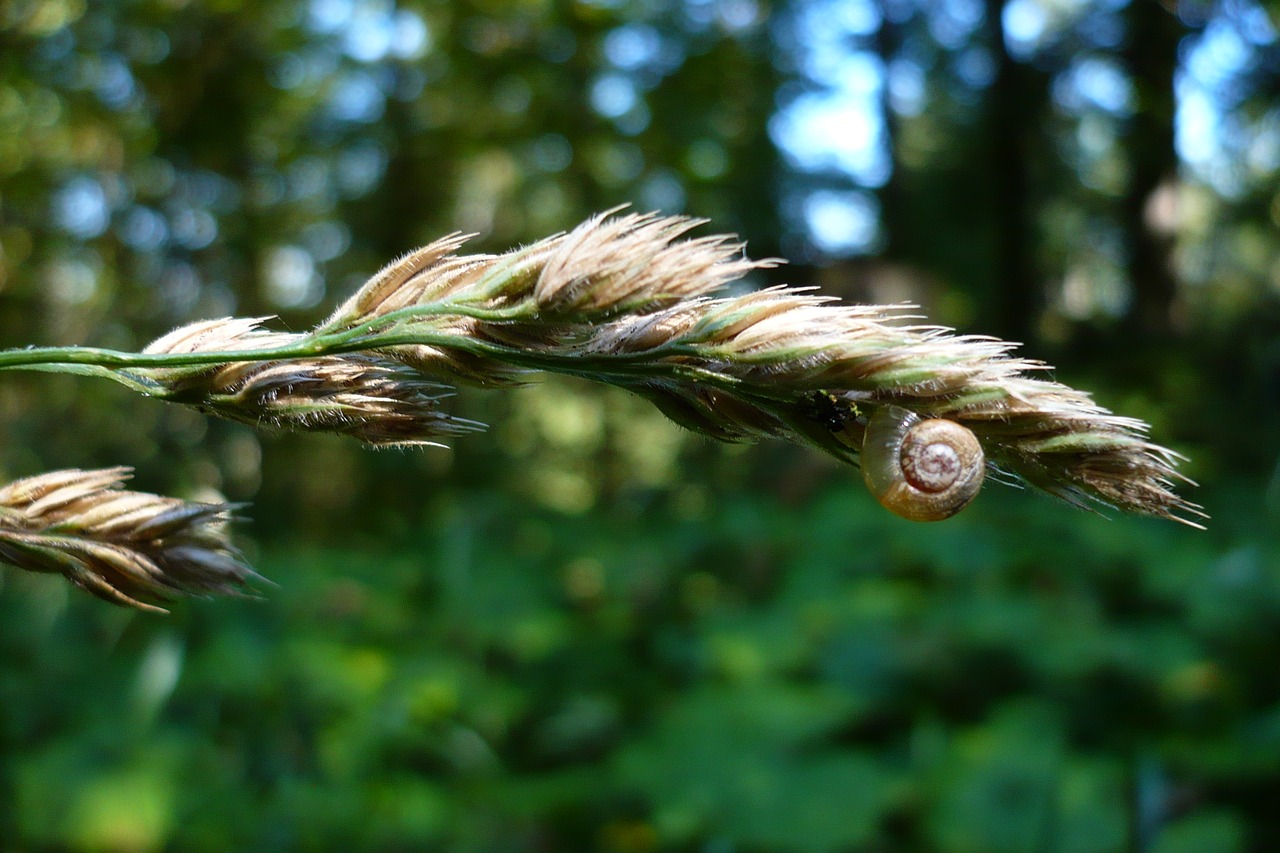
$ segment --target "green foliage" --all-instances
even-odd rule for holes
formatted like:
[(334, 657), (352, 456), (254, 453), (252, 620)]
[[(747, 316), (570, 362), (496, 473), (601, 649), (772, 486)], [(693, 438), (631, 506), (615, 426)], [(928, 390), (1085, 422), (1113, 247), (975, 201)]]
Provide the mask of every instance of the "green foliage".
[(615, 498), (586, 516), (539, 512), (498, 492), (453, 491), (427, 500), (412, 531), (352, 550), (338, 544), (279, 541), (257, 560), (280, 585), (263, 603), (189, 602), (167, 623), (104, 609), (42, 578), (15, 578), (0, 596), (6, 794), (14, 844), (78, 849), (235, 848), (648, 849), (1029, 851), (1116, 852), (1148, 832), (1156, 850), (1241, 849), (1247, 826), (1258, 839), (1280, 753), (1271, 627), (1280, 616), (1280, 547), (1255, 527), (1225, 547), (1210, 534), (1164, 533), (1157, 523), (1108, 521), (1007, 491), (990, 494), (950, 525), (924, 528), (886, 516), (839, 471), (820, 468), (810, 492), (784, 498), (759, 489), (727, 493), (697, 509), (658, 494)]

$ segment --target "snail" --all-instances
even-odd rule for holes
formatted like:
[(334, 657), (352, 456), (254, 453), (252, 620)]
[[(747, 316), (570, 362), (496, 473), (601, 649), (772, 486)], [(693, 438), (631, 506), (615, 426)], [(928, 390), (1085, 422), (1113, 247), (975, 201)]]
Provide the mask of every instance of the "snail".
[(883, 506), (901, 517), (917, 521), (934, 521), (949, 518), (965, 507), (980, 490), (985, 471), (985, 460), (982, 447), (973, 432), (955, 421), (940, 419), (923, 419), (919, 415), (896, 406), (886, 405), (876, 409), (868, 420), (862, 445), (861, 462), (866, 486)]

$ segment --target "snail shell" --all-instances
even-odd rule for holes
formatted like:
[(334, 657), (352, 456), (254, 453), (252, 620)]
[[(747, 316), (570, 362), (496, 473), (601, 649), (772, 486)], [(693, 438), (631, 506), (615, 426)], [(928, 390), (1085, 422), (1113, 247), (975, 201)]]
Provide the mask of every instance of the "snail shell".
[(869, 417), (864, 436), (861, 461), (866, 486), (882, 505), (899, 516), (916, 521), (945, 520), (963, 509), (979, 492), (985, 473), (985, 459), (981, 445), (972, 431), (953, 421), (942, 419), (922, 419), (919, 415), (896, 406), (881, 406)]

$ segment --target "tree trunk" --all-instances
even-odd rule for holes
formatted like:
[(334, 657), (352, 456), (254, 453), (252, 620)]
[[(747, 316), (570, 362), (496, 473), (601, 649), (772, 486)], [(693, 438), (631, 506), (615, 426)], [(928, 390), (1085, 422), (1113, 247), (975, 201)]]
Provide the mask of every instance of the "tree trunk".
[(1135, 99), (1133, 115), (1129, 122), (1126, 149), (1129, 165), (1129, 181), (1124, 201), (1123, 216), (1127, 247), (1127, 272), (1133, 298), (1126, 322), (1134, 332), (1153, 337), (1167, 336), (1175, 332), (1175, 309), (1178, 292), (1172, 262), (1174, 235), (1171, 220), (1159, 212), (1164, 203), (1157, 194), (1162, 188), (1171, 193), (1176, 186), (1178, 163), (1174, 139), (1175, 96), (1173, 86), (1181, 28), (1178, 20), (1155, 3), (1132, 2), (1127, 9), (1128, 37), (1123, 57), (1132, 80)]
[(990, 171), (995, 206), (995, 312), (998, 332), (1010, 340), (1033, 343), (1044, 302), (1043, 288), (1037, 278), (1033, 254), (1032, 233), (1035, 211), (1030, 195), (1029, 150), (1044, 100), (1037, 88), (1036, 73), (1033, 69), (1017, 62), (1008, 52), (1002, 18), (1004, 0), (987, 0), (986, 12), (996, 63), (996, 71), (989, 95)]
[(887, 73), (880, 101), (884, 124), (885, 145), (891, 161), (891, 171), (884, 184), (877, 193), (880, 206), (880, 218), (882, 238), (881, 254), (885, 259), (898, 260), (903, 248), (900, 235), (905, 213), (901, 167), (898, 154), (899, 120), (892, 106), (887, 78), (888, 70), (901, 47), (902, 39), (902, 25), (891, 20), (888, 14), (882, 13), (882, 21), (875, 40), (875, 49)]

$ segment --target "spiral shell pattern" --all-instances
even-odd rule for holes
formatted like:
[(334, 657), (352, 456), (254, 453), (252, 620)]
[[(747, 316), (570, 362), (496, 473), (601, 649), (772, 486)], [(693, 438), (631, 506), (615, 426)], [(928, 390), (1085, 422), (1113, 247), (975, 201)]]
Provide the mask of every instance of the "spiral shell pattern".
[(943, 520), (957, 514), (978, 494), (985, 476), (985, 458), (981, 445), (972, 431), (953, 421), (942, 419), (924, 419), (915, 413), (887, 404), (877, 409), (869, 418), (864, 436), (861, 459), (864, 479), (869, 490), (883, 506), (901, 517), (917, 521)]

